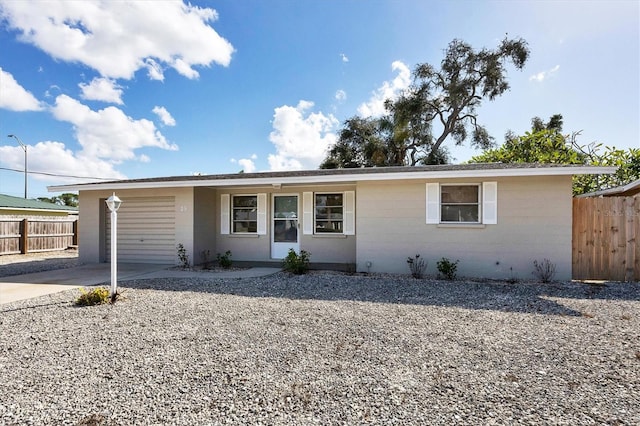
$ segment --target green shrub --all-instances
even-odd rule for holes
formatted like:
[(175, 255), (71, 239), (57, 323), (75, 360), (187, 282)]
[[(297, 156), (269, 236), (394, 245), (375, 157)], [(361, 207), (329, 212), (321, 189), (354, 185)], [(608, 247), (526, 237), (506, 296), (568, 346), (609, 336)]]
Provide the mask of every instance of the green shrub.
[(440, 261), (437, 262), (437, 268), (439, 272), (440, 276), (448, 280), (455, 280), (457, 276), (457, 264), (459, 263), (459, 259), (454, 262), (448, 259), (443, 257)]
[(226, 269), (231, 268), (232, 264), (231, 255), (232, 257), (232, 253), (229, 249), (223, 255), (219, 253), (217, 255), (217, 261), (219, 266)]
[(88, 291), (84, 290), (86, 289), (81, 289), (81, 294), (75, 301), (75, 305), (80, 306), (92, 306), (101, 304), (108, 303), (110, 299), (110, 293), (108, 289), (103, 287), (98, 287)]
[(294, 249), (290, 249), (286, 257), (283, 262), (283, 270), (299, 275), (304, 274), (309, 270), (309, 265), (310, 253), (306, 252), (305, 250), (301, 250), (299, 254), (296, 253)]
[(420, 258), (420, 254), (416, 254), (415, 257), (408, 257), (407, 260), (411, 273), (412, 277), (419, 279), (423, 278), (425, 270), (427, 266), (427, 262), (425, 262), (424, 258)]
[(190, 267), (189, 257), (188, 256), (186, 250), (181, 242), (177, 246), (177, 254), (180, 261), (182, 267), (186, 269)]

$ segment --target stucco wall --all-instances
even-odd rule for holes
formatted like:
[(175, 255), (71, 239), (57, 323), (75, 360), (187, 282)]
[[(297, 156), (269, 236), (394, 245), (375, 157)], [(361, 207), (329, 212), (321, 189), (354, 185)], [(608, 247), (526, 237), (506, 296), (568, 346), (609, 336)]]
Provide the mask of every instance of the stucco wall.
[[(518, 277), (522, 279), (532, 279), (533, 260), (550, 259), (557, 267), (556, 279), (571, 279), (571, 223), (572, 219), (571, 180), (569, 176), (554, 177), (502, 178), (485, 180), (498, 182), (498, 225), (446, 225), (426, 224), (425, 208), (426, 198), (425, 183), (435, 181), (360, 182), (357, 186), (357, 270), (367, 272), (366, 262), (371, 262), (370, 271), (408, 273), (407, 257), (419, 254), (428, 261), (427, 274), (437, 274), (436, 262), (443, 257), (459, 261), (458, 274), (462, 276), (498, 278)], [(472, 179), (446, 179), (439, 183), (457, 183), (480, 184), (484, 180)]]
[[(113, 194), (113, 191), (79, 191), (79, 198), (80, 213), (79, 218), (79, 258), (81, 262), (94, 263), (106, 261), (105, 257), (104, 200)], [(175, 197), (175, 243), (182, 243), (190, 255), (194, 252), (194, 208), (194, 188), (164, 188), (162, 189), (143, 189), (115, 191), (116, 195), (125, 202), (128, 197), (141, 197), (170, 196)], [(176, 263), (179, 261), (176, 254)]]

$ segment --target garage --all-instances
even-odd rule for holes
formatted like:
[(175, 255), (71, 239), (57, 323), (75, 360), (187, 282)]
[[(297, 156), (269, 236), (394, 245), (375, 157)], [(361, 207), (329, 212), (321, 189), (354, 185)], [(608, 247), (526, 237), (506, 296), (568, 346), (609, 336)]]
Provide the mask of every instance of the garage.
[[(118, 262), (135, 263), (174, 264), (176, 259), (175, 232), (176, 223), (175, 216), (175, 196), (156, 196), (154, 197), (138, 197), (122, 198), (122, 204), (117, 213), (118, 246), (117, 248)], [(109, 263), (111, 256), (111, 242), (110, 233), (111, 227), (109, 210), (104, 203), (105, 215), (105, 260)]]

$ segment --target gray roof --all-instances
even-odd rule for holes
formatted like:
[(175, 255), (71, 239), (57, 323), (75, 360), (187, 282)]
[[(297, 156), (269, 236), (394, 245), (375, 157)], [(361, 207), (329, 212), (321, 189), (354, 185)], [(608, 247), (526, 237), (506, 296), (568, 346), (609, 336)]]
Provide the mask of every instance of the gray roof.
[(582, 198), (587, 197), (596, 197), (601, 196), (605, 197), (618, 196), (633, 196), (640, 193), (640, 179), (624, 185), (607, 189), (579, 195), (578, 197)]
[(30, 210), (64, 211), (71, 213), (72, 212), (78, 212), (78, 207), (65, 206), (33, 199), (28, 199), (16, 197), (0, 194), (0, 209)]
[(289, 171), (275, 171), (269, 172), (174, 176), (74, 184), (48, 187), (50, 191), (76, 191), (101, 189), (106, 190), (141, 188), (204, 186), (234, 186), (274, 184), (303, 184), (346, 183), (361, 181), (407, 179), (431, 179), (465, 177), (517, 176), (548, 175), (565, 175), (614, 173), (617, 168), (576, 165), (526, 163), (476, 163), (470, 164), (417, 166), (328, 169)]

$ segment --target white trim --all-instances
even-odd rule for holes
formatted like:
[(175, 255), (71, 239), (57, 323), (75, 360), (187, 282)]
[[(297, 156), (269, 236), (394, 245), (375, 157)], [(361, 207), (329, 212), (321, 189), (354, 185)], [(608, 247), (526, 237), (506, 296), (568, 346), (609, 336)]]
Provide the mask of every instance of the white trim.
[(482, 206), (481, 208), (482, 224), (497, 224), (498, 218), (498, 183), (495, 181), (482, 182)]
[(618, 169), (614, 167), (585, 167), (546, 167), (524, 168), (455, 170), (409, 172), (381, 172), (373, 173), (299, 176), (240, 178), (219, 178), (196, 180), (182, 180), (178, 177), (174, 180), (143, 182), (111, 182), (48, 186), (48, 192), (61, 192), (85, 190), (112, 190), (183, 187), (221, 187), (267, 185), (279, 184), (283, 185), (302, 184), (335, 183), (351, 183), (363, 181), (380, 181), (430, 179), (469, 178), (486, 178), (528, 176), (568, 176), (586, 174), (613, 174)]
[(439, 183), (426, 183), (426, 207), (426, 224), (440, 224), (440, 187)]
[(302, 202), (303, 208), (302, 222), (303, 228), (303, 235), (312, 235), (314, 226), (314, 192), (303, 192), (303, 204)]
[(267, 193), (258, 193), (257, 196), (257, 235), (267, 235)]
[(355, 235), (355, 191), (345, 191), (343, 195), (343, 235)]
[(45, 209), (29, 208), (7, 207), (0, 207), (0, 211), (6, 210), (7, 211), (23, 211), (40, 212), (44, 212), (61, 213), (77, 215), (79, 211), (80, 210), (67, 210)]
[(220, 234), (225, 235), (231, 234), (230, 233), (231, 220), (230, 215), (230, 194), (221, 194), (220, 203)]

